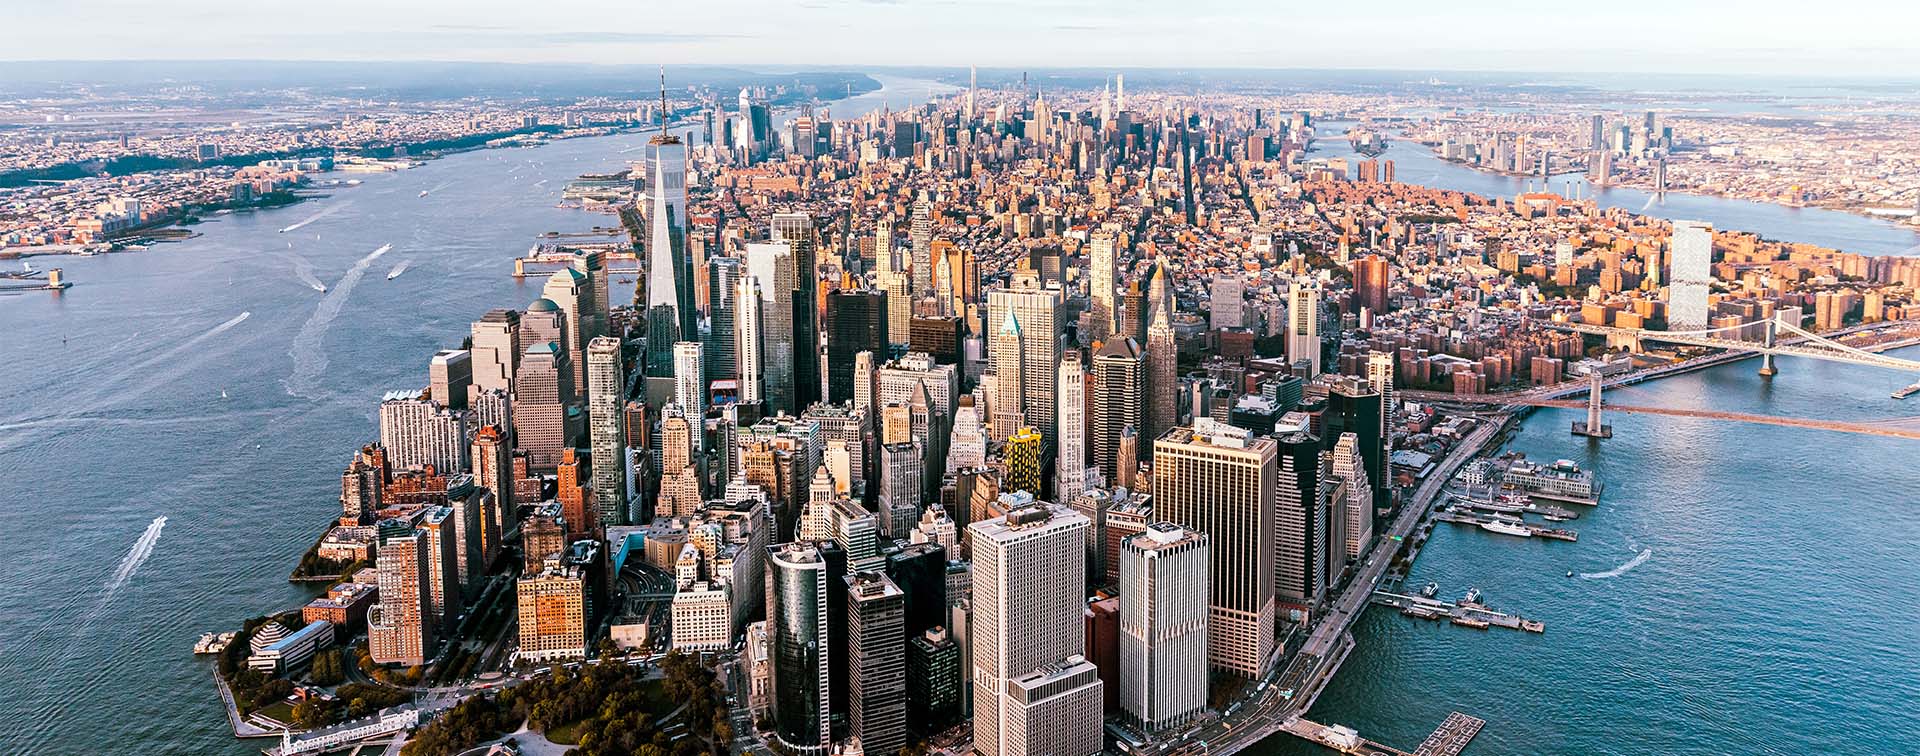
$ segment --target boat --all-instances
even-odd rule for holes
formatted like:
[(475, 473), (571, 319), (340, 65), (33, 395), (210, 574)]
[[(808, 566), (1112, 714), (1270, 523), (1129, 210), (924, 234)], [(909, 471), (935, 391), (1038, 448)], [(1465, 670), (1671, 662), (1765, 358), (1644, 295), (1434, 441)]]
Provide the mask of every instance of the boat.
[(1424, 597), (1432, 598), (1437, 593), (1438, 587), (1437, 582), (1429, 582), (1420, 589), (1420, 594)]
[(1896, 399), (1904, 399), (1916, 393), (1920, 393), (1920, 383), (1916, 383), (1895, 391), (1891, 394), (1891, 398)]
[(1529, 537), (1533, 535), (1532, 531), (1523, 525), (1502, 521), (1488, 521), (1480, 524), (1480, 528), (1489, 532), (1522, 537)]
[(429, 196), (430, 192), (429, 190), (422, 190), (418, 196), (423, 198)]
[(327, 287), (323, 284), (317, 283), (313, 283), (309, 285), (318, 292), (323, 293), (327, 292)]
[(1491, 623), (1486, 620), (1463, 616), (1456, 616), (1451, 619), (1452, 624), (1475, 629), (1488, 629)]
[(386, 276), (387, 280), (392, 280), (398, 277), (405, 272), (410, 262), (403, 260), (391, 270)]
[(1460, 603), (1467, 604), (1474, 604), (1478, 603), (1482, 596), (1482, 592), (1476, 587), (1469, 589)]
[(222, 388), (220, 395), (220, 399), (228, 399), (228, 394), (226, 390)]
[(1570, 578), (1574, 576), (1574, 572), (1570, 570), (1566, 572), (1566, 577)]

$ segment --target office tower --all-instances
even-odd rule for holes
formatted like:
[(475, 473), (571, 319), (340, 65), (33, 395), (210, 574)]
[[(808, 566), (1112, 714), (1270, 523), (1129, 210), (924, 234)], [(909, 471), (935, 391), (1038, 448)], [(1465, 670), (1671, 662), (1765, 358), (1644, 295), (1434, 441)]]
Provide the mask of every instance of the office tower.
[(521, 316), (518, 334), (521, 356), (530, 347), (539, 343), (552, 342), (560, 345), (562, 353), (570, 354), (571, 335), (566, 328), (566, 314), (556, 303), (543, 297), (533, 301)]
[(587, 571), (578, 566), (567, 565), (563, 559), (545, 561), (546, 567), (539, 573), (519, 579), (516, 584), (519, 645), (518, 657), (533, 663), (586, 658), (589, 652), (589, 578)]
[(473, 366), (470, 352), (466, 350), (439, 350), (431, 360), (429, 370), (429, 395), (432, 401), (440, 406), (456, 409), (465, 409), (468, 405)]
[(1603, 115), (1597, 114), (1590, 117), (1590, 135), (1588, 147), (1591, 150), (1599, 150), (1605, 148), (1605, 120)]
[(973, 747), (980, 756), (1085, 756), (1101, 749), (1102, 687), (1095, 668), (1083, 658), (1085, 646), (1081, 616), (1084, 609), (1084, 533), (1089, 521), (1065, 507), (1037, 503), (968, 526), (972, 555), (972, 620), (968, 631), (973, 697)]
[(570, 266), (554, 272), (543, 287), (542, 298), (554, 303), (563, 315), (568, 359), (573, 370), (572, 385), (577, 388), (585, 386), (585, 349), (591, 339), (603, 334), (595, 332), (595, 320), (592, 314), (592, 283), (578, 270)]
[(1329, 383), (1326, 411), (1323, 415), (1323, 442), (1329, 449), (1342, 433), (1354, 433), (1358, 438), (1359, 448), (1376, 505), (1384, 508), (1392, 503), (1388, 477), (1389, 465), (1388, 450), (1384, 434), (1382, 398), (1367, 380), (1354, 376), (1341, 376)]
[(465, 470), (469, 421), (467, 413), (440, 406), (416, 392), (393, 391), (384, 396), (379, 409), (380, 443), (386, 451), (388, 460), (395, 469), (417, 469), (431, 466), (438, 472), (447, 473)]
[(1287, 358), (1297, 371), (1302, 363), (1306, 363), (1307, 378), (1319, 374), (1321, 362), (1321, 340), (1319, 334), (1319, 309), (1320, 293), (1318, 287), (1311, 284), (1295, 281), (1289, 293), (1287, 340)]
[(1091, 443), (1095, 464), (1108, 483), (1116, 483), (1123, 469), (1130, 470), (1140, 462), (1137, 456), (1122, 459), (1121, 446), (1123, 431), (1141, 428), (1146, 380), (1144, 361), (1136, 342), (1129, 338), (1116, 337), (1101, 345), (1093, 357), (1093, 391), (1091, 429)]
[(795, 340), (796, 328), (794, 317), (798, 305), (795, 301), (794, 254), (789, 242), (747, 244), (747, 271), (760, 288), (759, 339), (761, 346), (761, 377), (769, 412), (785, 412), (797, 415), (804, 407), (798, 403), (797, 363), (802, 353)]
[(1137, 427), (1127, 426), (1122, 429), (1116, 452), (1116, 476), (1113, 480), (1114, 485), (1131, 490), (1135, 487), (1135, 476), (1139, 468), (1138, 460), (1141, 455)]
[(990, 402), (992, 413), (991, 428), (993, 440), (1005, 442), (1015, 428), (1026, 424), (1025, 403), (1025, 383), (1022, 379), (1023, 360), (1022, 349), (1022, 331), (1016, 313), (1008, 310), (993, 338), (991, 354), (993, 368), (994, 390)]
[(1675, 221), (1673, 225), (1669, 303), (1669, 323), (1672, 330), (1702, 329), (1708, 325), (1708, 306), (1709, 292), (1712, 281), (1712, 225), (1696, 221)]
[(845, 576), (849, 608), (847, 619), (848, 650), (847, 657), (849, 701), (848, 729), (851, 736), (859, 738), (861, 746), (877, 754), (895, 753), (906, 745), (906, 664), (905, 593), (884, 574), (862, 572)]
[(673, 343), (697, 338), (697, 318), (692, 261), (687, 238), (686, 169), (686, 145), (665, 131), (665, 105), (662, 109), (662, 132), (649, 140), (646, 200), (649, 225), (645, 285), (646, 357), (643, 363), (649, 402), (660, 404), (672, 391)]
[(446, 491), (450, 525), (453, 531), (455, 571), (454, 582), (462, 594), (470, 594), (478, 586), (479, 578), (486, 573), (494, 544), (488, 543), (488, 537), (498, 537), (499, 521), (487, 521), (497, 517), (497, 503), (492, 492), (476, 484), (472, 476), (463, 474), (449, 477)]
[(592, 454), (592, 479), (598, 521), (604, 525), (625, 524), (627, 473), (625, 469), (625, 412), (627, 376), (619, 339), (602, 335), (592, 340), (587, 348), (588, 376), (587, 396), (589, 437)]
[(572, 371), (568, 358), (555, 342), (542, 342), (529, 347), (523, 355), (516, 380), (515, 409), (516, 440), (518, 447), (529, 454), (530, 464), (536, 471), (551, 471), (557, 466), (561, 450), (572, 445), (576, 411), (570, 406)]
[[(1120, 713), (1120, 635), (1120, 600), (1116, 595), (1096, 600), (1089, 600), (1083, 626), (1087, 645), (1086, 657), (1095, 666), (1103, 688), (1103, 713), (1112, 715)], [(1204, 656), (1201, 663), (1204, 670)]]
[(774, 734), (782, 747), (807, 756), (824, 756), (833, 736), (830, 724), (832, 666), (843, 663), (830, 637), (829, 591), (845, 589), (817, 545), (805, 543), (787, 543), (769, 548), (766, 608), (770, 652)]
[(1116, 327), (1116, 269), (1117, 265), (1114, 234), (1108, 230), (1094, 231), (1090, 237), (1088, 247), (1089, 281), (1089, 310), (1092, 322), (1091, 332), (1086, 336), (1093, 341), (1108, 339)]
[(1371, 546), (1374, 509), (1371, 489), (1359, 448), (1359, 439), (1354, 433), (1341, 433), (1331, 455), (1332, 473), (1345, 482), (1344, 497), (1335, 503), (1342, 518), (1344, 542), (1336, 545), (1346, 559), (1357, 559)]
[(427, 506), (419, 520), (419, 532), (423, 538), (420, 548), (426, 552), (426, 565), (425, 621), (431, 623), (445, 631), (450, 630), (454, 617), (460, 610), (462, 590), (458, 567), (462, 551), (463, 538), (454, 511), (447, 506)]
[(1244, 312), (1245, 303), (1244, 280), (1237, 275), (1225, 275), (1214, 279), (1209, 286), (1209, 325), (1214, 330), (1245, 327), (1246, 323)]
[[(1060, 316), (1063, 294), (1059, 288), (1041, 288), (1037, 278), (1029, 271), (1015, 272), (1011, 288), (989, 292), (988, 322), (1002, 324), (1002, 332), (1010, 323), (1017, 332), (1020, 389), (1014, 394), (1020, 401), (1019, 412), (1024, 415), (1025, 423), (1035, 428), (1049, 444), (1056, 439), (1054, 396), (1057, 378), (1057, 356), (1060, 350), (1062, 322)], [(1005, 335), (997, 337), (992, 346), (994, 363), (997, 369), (1007, 359), (1002, 353)], [(995, 429), (997, 435), (1012, 431)], [(1003, 413), (1000, 407), (994, 407), (996, 415)]]
[(1278, 448), (1274, 523), (1276, 599), (1301, 620), (1324, 600), (1329, 579), (1324, 570), (1329, 525), (1321, 516), (1321, 443), (1301, 425), (1289, 425), (1284, 419), (1273, 437)]
[(483, 538), (483, 558), (489, 562), (496, 556), (501, 539), (501, 513), (511, 516), (516, 510), (517, 503), (511, 456), (512, 449), (505, 436), (497, 426), (481, 426), (475, 435), (470, 456), (472, 465), (471, 473), (475, 482), (492, 493), (494, 504), (490, 511), (484, 513), (483, 526), (490, 521), (492, 526), (486, 529)]
[(707, 382), (703, 374), (704, 358), (702, 345), (696, 341), (682, 341), (674, 345), (674, 384), (673, 401), (679, 405), (690, 426), (690, 449), (696, 454), (703, 450), (707, 392)]
[(1071, 502), (1077, 499), (1086, 486), (1086, 463), (1085, 372), (1079, 350), (1071, 349), (1063, 353), (1060, 360), (1057, 395), (1058, 450), (1056, 461), (1056, 481), (1054, 497), (1056, 501)]
[(1374, 351), (1368, 354), (1366, 365), (1366, 376), (1372, 390), (1382, 397), (1383, 438), (1390, 442), (1390, 428), (1392, 415), (1395, 408), (1394, 378), (1395, 372), (1394, 355), (1388, 352)]
[(881, 465), (878, 509), (881, 519), (881, 529), (887, 539), (905, 539), (919, 517), (924, 487), (922, 450), (917, 442), (884, 444), (881, 448)]
[(951, 429), (956, 417), (955, 399), (960, 396), (960, 372), (957, 365), (937, 363), (926, 353), (910, 352), (880, 366), (875, 375), (876, 395), (878, 404), (904, 404), (912, 407), (917, 395), (923, 393), (928, 407), (928, 427), (923, 430), (929, 482), (935, 482), (948, 466)]
[(926, 507), (914, 529), (909, 535), (909, 541), (914, 544), (937, 545), (949, 551), (958, 553), (958, 527), (948, 514), (943, 504), (935, 503)]
[(962, 649), (945, 626), (937, 626), (911, 637), (908, 642), (906, 658), (907, 678), (907, 718), (909, 729), (918, 735), (925, 736), (943, 732), (958, 722), (962, 701)]
[(812, 216), (806, 213), (775, 213), (770, 221), (770, 238), (774, 243), (786, 243), (791, 253), (782, 261), (790, 268), (784, 276), (793, 283), (790, 289), (780, 291), (779, 296), (790, 310), (789, 324), (792, 330), (793, 358), (792, 366), (793, 406), (787, 410), (794, 415), (821, 398), (819, 319), (817, 296), (816, 246), (817, 242)]
[[(905, 630), (907, 637), (916, 636), (945, 623), (947, 600), (946, 579), (949, 550), (935, 543), (915, 543), (885, 555), (885, 568), (887, 576), (905, 593)], [(928, 509), (929, 513), (941, 511), (937, 505)]]
[(479, 320), (472, 323), (470, 330), (471, 339), (470, 360), (473, 389), (511, 391), (519, 360), (524, 348), (520, 341), (520, 313), (510, 309), (495, 309), (489, 311)]
[(1274, 641), (1274, 509), (1277, 447), (1274, 440), (1204, 418), (1196, 418), (1191, 427), (1175, 428), (1156, 442), (1152, 466), (1155, 517), (1212, 536), (1208, 658), (1213, 668), (1250, 678), (1258, 677), (1265, 669)]
[(739, 281), (734, 299), (736, 326), (734, 337), (734, 349), (739, 385), (738, 403), (749, 406), (758, 405), (765, 400), (762, 301), (762, 294), (757, 278), (746, 276)]
[(588, 291), (592, 298), (591, 304), (584, 309), (589, 325), (582, 325), (585, 331), (594, 336), (608, 335), (612, 303), (609, 298), (608, 279), (605, 269), (605, 255), (598, 249), (574, 250), (569, 266), (583, 275), (588, 283)]
[(736, 315), (739, 304), (739, 286), (744, 273), (743, 261), (732, 257), (716, 257), (708, 260), (708, 300), (709, 328), (705, 339), (706, 371), (708, 379), (713, 381), (732, 380), (739, 378), (736, 324)]
[(1170, 307), (1163, 306), (1154, 308), (1146, 345), (1147, 379), (1146, 383), (1147, 413), (1145, 431), (1142, 436), (1151, 442), (1179, 424), (1179, 382), (1177, 368), (1177, 346), (1170, 321)]
[(839, 290), (828, 293), (827, 302), (829, 329), (827, 345), (827, 402), (842, 403), (853, 401), (855, 392), (854, 370), (856, 355), (862, 352), (878, 355), (886, 355), (890, 343), (887, 318), (887, 295), (880, 290)]
[(1145, 532), (1123, 540), (1119, 557), (1120, 706), (1128, 720), (1148, 734), (1182, 726), (1207, 706), (1208, 608), (1210, 557), (1210, 536), (1159, 521), (1148, 526)]
[(369, 651), (374, 663), (413, 666), (424, 663), (431, 653), (435, 640), (434, 623), (428, 622), (427, 602), (430, 555), (422, 532), (401, 520), (387, 520), (379, 524), (376, 534), (378, 544), (376, 561), (381, 601), (370, 609), (368, 615)]
[(1038, 432), (1030, 427), (1022, 427), (1009, 437), (1005, 450), (1007, 466), (1007, 482), (1005, 489), (1009, 491), (1024, 491), (1038, 496), (1041, 492), (1042, 468), (1041, 459), (1043, 442)]
[(932, 233), (931, 201), (923, 194), (914, 206), (910, 222), (912, 297), (916, 300), (934, 294), (934, 272), (931, 249)]
[(1124, 87), (1124, 74), (1116, 74), (1116, 93), (1115, 110), (1124, 112), (1126, 109)]
[(953, 427), (950, 437), (945, 474), (952, 474), (960, 470), (984, 467), (987, 441), (971, 394), (960, 395), (955, 409)]
[(1138, 341), (1144, 341), (1147, 322), (1144, 317), (1146, 313), (1146, 294), (1142, 291), (1139, 280), (1128, 282), (1122, 301), (1122, 308), (1118, 320), (1118, 331), (1111, 338), (1129, 338)]
[(1391, 283), (1392, 270), (1388, 261), (1377, 255), (1368, 255), (1353, 262), (1352, 269), (1355, 302), (1360, 306), (1367, 308), (1375, 317), (1389, 312), (1389, 290)]

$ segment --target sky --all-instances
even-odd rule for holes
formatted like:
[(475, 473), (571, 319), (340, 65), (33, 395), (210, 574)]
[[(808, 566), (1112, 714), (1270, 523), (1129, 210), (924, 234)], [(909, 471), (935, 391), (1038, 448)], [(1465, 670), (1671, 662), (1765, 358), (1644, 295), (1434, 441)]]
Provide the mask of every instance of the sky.
[(1920, 78), (1920, 3), (1912, 0), (1704, 0), (1548, 2), (1541, 0), (1316, 0), (851, 0), (198, 0), (0, 0), (8, 26), (0, 60), (403, 60), (807, 66), (905, 65), (1014, 67), (1297, 68), (1798, 75), (1879, 78)]

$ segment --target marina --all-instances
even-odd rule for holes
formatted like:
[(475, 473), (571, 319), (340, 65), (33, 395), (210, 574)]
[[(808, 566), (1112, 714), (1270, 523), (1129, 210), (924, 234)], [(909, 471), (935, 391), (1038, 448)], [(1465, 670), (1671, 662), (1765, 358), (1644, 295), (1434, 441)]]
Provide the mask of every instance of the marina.
[(1395, 609), (1404, 616), (1417, 619), (1439, 621), (1443, 620), (1455, 625), (1472, 629), (1487, 629), (1496, 627), (1533, 633), (1544, 633), (1544, 622), (1494, 610), (1479, 602), (1480, 594), (1475, 588), (1459, 601), (1447, 602), (1427, 596), (1392, 593), (1384, 590), (1375, 592), (1371, 600), (1374, 604)]
[(1436, 514), (1437, 520), (1455, 524), (1473, 526), (1492, 533), (1521, 537), (1538, 537), (1572, 542), (1578, 540), (1577, 532), (1569, 529), (1547, 527), (1526, 522), (1515, 516), (1492, 514), (1484, 514), (1447, 510)]

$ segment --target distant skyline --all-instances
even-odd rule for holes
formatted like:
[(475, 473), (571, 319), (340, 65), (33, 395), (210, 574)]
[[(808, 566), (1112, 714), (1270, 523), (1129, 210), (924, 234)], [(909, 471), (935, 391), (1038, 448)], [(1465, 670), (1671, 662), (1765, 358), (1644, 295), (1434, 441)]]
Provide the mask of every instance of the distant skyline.
[(3, 60), (199, 60), (476, 61), (522, 63), (640, 63), (817, 66), (899, 65), (1029, 67), (1294, 68), (1737, 74), (1880, 78), (1920, 74), (1920, 46), (1911, 42), (1912, 29), (1920, 26), (1920, 5), (1867, 0), (1814, 3), (1759, 0), (1734, 7), (1702, 0), (1553, 6), (1504, 0), (1325, 2), (1298, 7), (1252, 0), (726, 0), (715, 2), (572, 0), (543, 3), (435, 0), (396, 3), (361, 0), (297, 3), (232, 0), (156, 3), (131, 0), (15, 3)]

